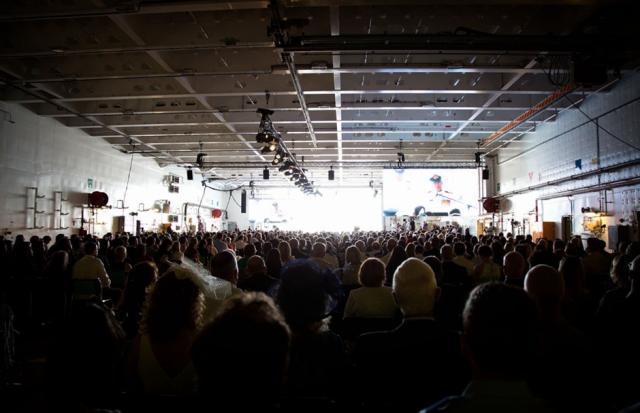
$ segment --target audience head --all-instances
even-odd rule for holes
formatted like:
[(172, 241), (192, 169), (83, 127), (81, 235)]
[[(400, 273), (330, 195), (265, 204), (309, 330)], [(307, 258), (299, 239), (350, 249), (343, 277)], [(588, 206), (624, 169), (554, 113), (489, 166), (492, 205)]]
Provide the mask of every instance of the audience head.
[(296, 332), (313, 332), (318, 330), (329, 313), (329, 297), (326, 286), (327, 278), (319, 266), (312, 261), (294, 262), (283, 269), (280, 286), (278, 291), (277, 302), (292, 330)]
[(556, 320), (560, 317), (561, 309), (561, 304), (564, 296), (565, 288), (564, 281), (561, 274), (551, 266), (545, 265), (537, 265), (529, 270), (525, 278), (525, 290), (534, 301), (543, 320)]
[(629, 283), (629, 272), (630, 268), (631, 260), (627, 255), (616, 255), (613, 260), (611, 266), (610, 275), (612, 280), (615, 285), (621, 287), (627, 287)]
[(345, 262), (352, 265), (356, 266), (360, 265), (361, 260), (361, 256), (360, 251), (357, 247), (352, 245), (347, 248), (345, 252)]
[(198, 379), (198, 390), (201, 395), (220, 394), (237, 408), (239, 404), (270, 404), (279, 398), (288, 360), (288, 354), (291, 334), (283, 316), (270, 298), (262, 293), (246, 293), (229, 298), (215, 319), (202, 330), (192, 348), (192, 356)]
[[(280, 253), (279, 249), (274, 248), (269, 250), (266, 256), (266, 263), (268, 275), (275, 278), (280, 278), (280, 275), (282, 267), (282, 262)], [(265, 245), (269, 245), (267, 242)]]
[(559, 272), (561, 273), (565, 283), (565, 288), (567, 295), (583, 294), (585, 286), (585, 275), (582, 260), (576, 256), (567, 256), (561, 260), (559, 267)]
[(226, 280), (235, 285), (238, 281), (238, 267), (235, 254), (229, 250), (225, 250), (215, 255), (211, 261), (210, 267), (210, 271), (213, 276)]
[(254, 255), (248, 258), (247, 265), (247, 271), (250, 276), (258, 275), (262, 275), (267, 273), (267, 269), (265, 261), (262, 257), (257, 255)]
[(97, 244), (93, 242), (86, 242), (84, 246), (84, 251), (85, 255), (93, 256), (97, 256), (98, 255), (98, 251)]
[(440, 250), (441, 258), (443, 262), (450, 261), (454, 258), (454, 252), (453, 248), (450, 244), (446, 244), (442, 246)]
[(423, 261), (428, 265), (430, 266), (435, 275), (436, 279), (436, 280), (439, 284), (441, 282), (443, 277), (443, 273), (442, 262), (436, 256), (432, 255), (425, 257)]
[(458, 256), (464, 256), (466, 252), (466, 247), (464, 243), (460, 242), (456, 242), (453, 247), (455, 255)]
[(526, 269), (526, 263), (522, 255), (514, 251), (513, 251), (506, 254), (503, 259), (503, 267), (505, 276), (511, 278), (520, 278), (523, 276)]
[(476, 377), (485, 379), (512, 380), (522, 379), (526, 377), (529, 358), (532, 354), (532, 344), (534, 340), (534, 332), (536, 317), (535, 305), (524, 290), (518, 288), (499, 283), (486, 283), (477, 287), (472, 291), (463, 311), (463, 347)]
[(287, 262), (292, 258), (291, 253), (291, 249), (290, 244), (286, 241), (280, 241), (278, 245), (278, 249), (280, 252), (281, 259), (283, 263)]
[(439, 294), (435, 275), (431, 267), (421, 260), (414, 258), (410, 258), (405, 261), (396, 269), (393, 279), (393, 293), (399, 306), (405, 317), (427, 316), (428, 317), (432, 316), (436, 300)]
[(119, 246), (114, 249), (114, 255), (116, 262), (120, 263), (124, 262), (127, 256), (127, 251), (125, 247), (123, 246)]
[(149, 336), (152, 341), (169, 341), (176, 338), (182, 332), (197, 332), (201, 326), (204, 306), (204, 295), (193, 279), (197, 275), (189, 274), (187, 270), (171, 268), (168, 272), (158, 279), (156, 283), (148, 290), (140, 326), (141, 333)]
[(481, 245), (478, 249), (478, 254), (483, 260), (487, 260), (492, 258), (493, 254), (491, 247), (487, 245)]
[(325, 256), (326, 252), (326, 247), (325, 243), (317, 242), (313, 244), (312, 251), (312, 256), (318, 258), (322, 258)]
[(380, 260), (376, 258), (367, 258), (361, 265), (359, 269), (358, 278), (361, 284), (366, 287), (379, 287), (383, 286), (386, 277), (385, 274), (385, 267), (384, 263)]

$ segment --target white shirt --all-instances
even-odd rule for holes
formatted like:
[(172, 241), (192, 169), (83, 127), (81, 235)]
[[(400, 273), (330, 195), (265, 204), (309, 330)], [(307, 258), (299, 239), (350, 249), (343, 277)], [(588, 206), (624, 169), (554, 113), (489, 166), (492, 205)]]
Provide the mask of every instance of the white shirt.
[(85, 255), (76, 262), (72, 271), (72, 279), (97, 279), (100, 281), (102, 288), (108, 288), (111, 283), (104, 266), (103, 262), (95, 256), (91, 255)]

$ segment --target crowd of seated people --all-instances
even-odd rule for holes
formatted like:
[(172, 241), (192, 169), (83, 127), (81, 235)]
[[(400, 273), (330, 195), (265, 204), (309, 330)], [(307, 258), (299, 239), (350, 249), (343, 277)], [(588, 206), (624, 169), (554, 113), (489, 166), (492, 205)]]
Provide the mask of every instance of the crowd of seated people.
[[(222, 411), (344, 411), (426, 412), (447, 411), (528, 412), (581, 411), (616, 412), (640, 400), (640, 242), (622, 243), (610, 253), (602, 240), (573, 238), (567, 242), (501, 234), (475, 237), (455, 226), (410, 231), (315, 233), (253, 230), (192, 234), (160, 233), (41, 237), (2, 239), (0, 245), (3, 389), (12, 381), (25, 381), (9, 395), (17, 407), (33, 394), (41, 395), (40, 404), (58, 410), (191, 411), (208, 404)], [(43, 361), (41, 374), (24, 375), (39, 354)]]

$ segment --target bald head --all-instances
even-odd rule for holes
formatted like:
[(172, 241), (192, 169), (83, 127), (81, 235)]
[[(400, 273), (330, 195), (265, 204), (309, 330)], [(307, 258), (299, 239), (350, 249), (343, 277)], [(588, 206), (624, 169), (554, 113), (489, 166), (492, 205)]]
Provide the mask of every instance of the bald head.
[(526, 265), (524, 258), (519, 252), (511, 251), (504, 256), (503, 261), (503, 267), (505, 276), (511, 278), (519, 278), (523, 277)]
[(528, 271), (525, 280), (525, 290), (528, 294), (536, 303), (543, 318), (554, 317), (559, 317), (561, 304), (565, 291), (563, 276), (551, 266), (541, 264), (535, 266)]
[(253, 255), (248, 259), (247, 264), (247, 270), (250, 276), (258, 274), (266, 274), (267, 270), (265, 261), (262, 257), (257, 255)]
[(400, 308), (405, 316), (432, 316), (436, 299), (439, 292), (434, 272), (429, 265), (419, 259), (413, 258), (409, 258), (402, 263), (395, 271), (393, 281), (393, 292)]

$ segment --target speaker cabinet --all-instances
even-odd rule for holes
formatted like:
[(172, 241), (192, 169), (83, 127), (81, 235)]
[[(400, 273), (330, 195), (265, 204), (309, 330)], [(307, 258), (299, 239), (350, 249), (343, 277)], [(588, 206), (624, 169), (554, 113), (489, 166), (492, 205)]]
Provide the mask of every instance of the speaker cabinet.
[(265, 168), (263, 171), (263, 178), (264, 180), (268, 180), (270, 176), (270, 174), (269, 169)]
[(187, 169), (187, 180), (193, 180), (193, 171), (191, 169)]
[(241, 213), (246, 213), (247, 201), (247, 196), (246, 191), (243, 190), (241, 193)]
[(482, 172), (482, 179), (484, 180), (488, 180), (489, 178), (489, 170), (487, 169), (483, 169)]
[(335, 178), (335, 173), (333, 169), (330, 169), (328, 172), (328, 180), (329, 180), (333, 181)]

